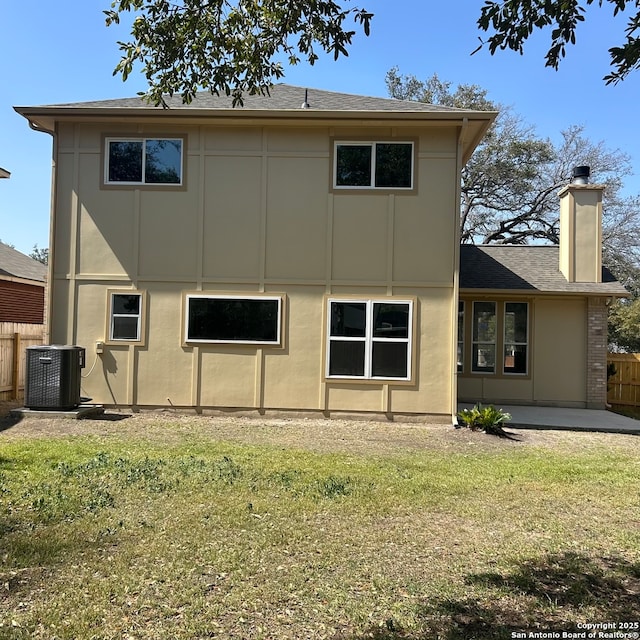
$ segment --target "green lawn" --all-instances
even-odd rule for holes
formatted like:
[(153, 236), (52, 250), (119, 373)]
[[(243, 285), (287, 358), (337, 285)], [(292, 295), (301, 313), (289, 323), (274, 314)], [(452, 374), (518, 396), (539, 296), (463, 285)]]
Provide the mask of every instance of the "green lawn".
[(583, 623), (639, 621), (640, 617), (640, 447), (624, 449), (599, 446), (559, 452), (547, 448), (508, 446), (476, 451), (468, 447), (374, 454), (320, 453), (286, 447), (248, 445), (195, 435), (169, 444), (153, 439), (83, 437), (11, 440), (0, 446), (0, 638), (152, 638), (397, 639), (511, 638), (528, 631), (575, 631)]

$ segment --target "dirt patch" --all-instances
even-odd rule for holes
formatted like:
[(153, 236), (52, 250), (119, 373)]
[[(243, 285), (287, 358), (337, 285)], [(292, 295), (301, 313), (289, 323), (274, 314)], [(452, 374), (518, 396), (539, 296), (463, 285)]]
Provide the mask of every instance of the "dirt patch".
[(131, 413), (108, 410), (101, 416), (79, 420), (36, 416), (12, 417), (10, 412), (17, 404), (1, 403), (0, 408), (0, 442), (37, 438), (97, 437), (147, 439), (152, 441), (176, 444), (197, 438), (301, 449), (322, 452), (344, 452), (388, 455), (419, 450), (484, 451), (504, 451), (525, 447), (535, 447), (555, 450), (580, 451), (612, 448), (640, 452), (640, 438), (631, 435), (542, 430), (528, 430), (507, 429), (514, 439), (505, 439), (440, 424), (435, 424), (311, 417), (293, 418), (228, 415), (205, 416), (169, 411)]

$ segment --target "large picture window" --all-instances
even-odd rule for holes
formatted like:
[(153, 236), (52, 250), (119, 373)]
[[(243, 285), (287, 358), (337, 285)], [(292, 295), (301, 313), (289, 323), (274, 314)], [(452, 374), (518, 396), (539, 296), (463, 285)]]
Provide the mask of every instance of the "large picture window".
[(267, 344), (276, 345), (281, 343), (281, 318), (282, 298), (270, 296), (250, 296), (244, 297), (221, 295), (196, 295), (188, 294), (186, 298), (185, 338), (186, 342), (221, 343)]
[(413, 189), (413, 182), (414, 146), (413, 142), (335, 142), (334, 151), (334, 188), (363, 189)]
[(140, 342), (142, 338), (142, 317), (143, 297), (142, 293), (114, 292), (110, 292), (109, 309), (109, 340), (116, 342)]
[(411, 376), (412, 311), (413, 302), (409, 301), (363, 300), (352, 300), (330, 299), (328, 303), (327, 378), (390, 379), (409, 380)]
[(179, 138), (128, 138), (124, 139), (107, 138), (105, 146), (106, 159), (105, 164), (105, 184), (132, 185), (181, 185), (183, 181), (182, 176), (183, 168), (183, 140)]

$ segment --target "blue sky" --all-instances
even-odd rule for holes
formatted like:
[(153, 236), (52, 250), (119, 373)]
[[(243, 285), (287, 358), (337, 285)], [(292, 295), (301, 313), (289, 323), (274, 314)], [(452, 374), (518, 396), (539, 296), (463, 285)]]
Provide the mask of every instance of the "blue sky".
[[(626, 16), (612, 17), (610, 8), (590, 7), (586, 22), (579, 28), (577, 45), (569, 49), (558, 73), (543, 66), (548, 34), (536, 34), (526, 46), (524, 56), (509, 51), (490, 56), (486, 50), (470, 56), (481, 35), (475, 23), (484, 0), (461, 0), (454, 2), (419, 0), (362, 0), (361, 4), (374, 13), (371, 37), (357, 36), (349, 56), (336, 63), (328, 57), (310, 67), (305, 63), (287, 70), (284, 83), (373, 96), (386, 96), (385, 73), (393, 67), (424, 80), (436, 72), (442, 80), (479, 85), (488, 90), (490, 99), (511, 107), (542, 136), (557, 140), (561, 130), (573, 124), (584, 125), (587, 136), (594, 141), (603, 140), (610, 149), (619, 148), (631, 156), (635, 172), (625, 183), (627, 195), (640, 194), (640, 136), (636, 122), (640, 95), (640, 71), (617, 86), (605, 86), (602, 77), (609, 71), (607, 48), (622, 42)], [(50, 201), (51, 136), (30, 130), (26, 121), (13, 111), (13, 107), (133, 96), (145, 88), (144, 78), (134, 73), (125, 84), (111, 73), (119, 58), (116, 40), (126, 38), (126, 29), (105, 28), (102, 10), (109, 8), (109, 0), (59, 0), (44, 12), (40, 0), (3, 3), (0, 30), (0, 166), (12, 172), (11, 179), (0, 181), (0, 239), (28, 254), (36, 243), (40, 248), (48, 245)]]

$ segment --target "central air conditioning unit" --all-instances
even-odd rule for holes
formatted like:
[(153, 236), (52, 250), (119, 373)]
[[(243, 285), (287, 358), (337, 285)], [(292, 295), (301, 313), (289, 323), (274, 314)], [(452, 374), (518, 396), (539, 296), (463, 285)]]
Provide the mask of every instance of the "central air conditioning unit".
[(81, 402), (81, 370), (85, 365), (85, 349), (77, 346), (61, 345), (32, 346), (26, 349), (25, 400), (25, 407), (30, 409), (69, 410), (76, 408)]

